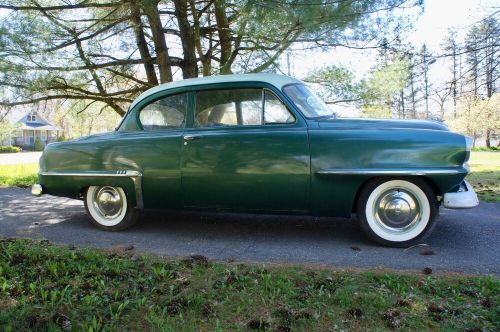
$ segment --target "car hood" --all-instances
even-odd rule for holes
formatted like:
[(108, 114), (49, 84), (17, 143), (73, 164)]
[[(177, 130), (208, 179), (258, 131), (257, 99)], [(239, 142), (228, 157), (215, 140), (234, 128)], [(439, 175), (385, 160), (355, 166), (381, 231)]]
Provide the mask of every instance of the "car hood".
[(403, 120), (381, 119), (372, 119), (340, 118), (335, 119), (318, 121), (318, 126), (321, 128), (337, 128), (339, 127), (347, 129), (421, 129), (434, 130), (449, 131), (448, 127), (443, 123), (436, 121), (414, 120)]

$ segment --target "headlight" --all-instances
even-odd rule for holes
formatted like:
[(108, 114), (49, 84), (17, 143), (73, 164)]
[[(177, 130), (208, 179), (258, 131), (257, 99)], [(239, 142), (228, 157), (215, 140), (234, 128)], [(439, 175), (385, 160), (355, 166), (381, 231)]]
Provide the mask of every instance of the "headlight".
[(473, 138), (468, 136), (465, 136), (466, 147), (466, 151), (465, 162), (467, 162), (469, 160), (472, 147), (473, 147)]

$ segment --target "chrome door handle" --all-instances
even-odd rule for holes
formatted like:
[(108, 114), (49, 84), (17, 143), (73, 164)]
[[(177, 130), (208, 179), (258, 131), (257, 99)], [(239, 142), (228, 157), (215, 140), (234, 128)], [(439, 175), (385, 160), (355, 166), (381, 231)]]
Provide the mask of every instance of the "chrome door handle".
[(188, 141), (186, 140), (192, 140), (197, 139), (202, 137), (200, 136), (189, 135), (185, 135), (183, 136), (184, 140)]

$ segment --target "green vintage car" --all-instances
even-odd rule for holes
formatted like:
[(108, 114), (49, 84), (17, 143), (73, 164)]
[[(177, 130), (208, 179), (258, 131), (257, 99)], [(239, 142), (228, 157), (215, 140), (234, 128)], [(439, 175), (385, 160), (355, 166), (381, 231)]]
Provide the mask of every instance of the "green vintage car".
[(352, 213), (356, 213), (362, 229), (370, 238), (384, 245), (407, 246), (422, 240), (434, 228), (440, 204), (450, 208), (471, 208), (478, 204), (477, 196), (466, 180), (471, 143), (467, 137), (449, 131), (445, 125), (437, 122), (358, 119), (340, 119), (301, 81), (285, 76), (265, 74), (219, 76), (191, 79), (160, 85), (145, 92), (132, 103), (125, 117), (114, 132), (85, 137), (68, 142), (48, 144), (40, 160), (39, 184), (33, 185), (32, 192), (36, 195), (46, 194), (83, 199), (90, 221), (101, 230), (122, 231), (135, 223), (139, 209), (203, 209), (259, 213), (300, 214), (318, 216), (350, 217)]

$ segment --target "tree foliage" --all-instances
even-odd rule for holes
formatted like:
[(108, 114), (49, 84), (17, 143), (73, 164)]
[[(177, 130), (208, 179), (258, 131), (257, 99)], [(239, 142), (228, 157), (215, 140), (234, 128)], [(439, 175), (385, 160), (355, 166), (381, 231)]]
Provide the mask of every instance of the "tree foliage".
[(338, 0), (334, 1), (314, 0), (125, 0), (66, 1), (58, 0), (0, 0), (0, 7), (11, 11), (1, 24), (0, 51), (0, 106), (15, 106), (51, 100), (86, 100), (111, 109), (123, 116), (126, 106), (139, 93), (157, 84), (171, 81), (181, 75), (186, 78), (219, 73), (224, 74), (235, 72), (256, 72), (272, 70), (281, 54), (296, 43), (325, 48), (338, 46), (361, 47), (361, 42), (376, 41), (381, 32), (394, 26), (394, 19), (388, 14), (392, 9), (417, 5), (417, 0)]
[(500, 130), (500, 93), (496, 93), (488, 98), (481, 98), (470, 92), (470, 93), (463, 95), (458, 102), (458, 110), (457, 117), (449, 121), (449, 125), (451, 129), (465, 133), (475, 139), (479, 134), (483, 133), (488, 129)]
[(7, 144), (9, 143), (11, 136), (12, 131), (14, 130), (14, 126), (9, 123), (8, 121), (4, 120), (0, 120), (0, 145)]
[(407, 85), (409, 69), (408, 60), (404, 57), (393, 56), (392, 60), (388, 59), (372, 69), (371, 73), (361, 80), (356, 80), (354, 75), (351, 71), (344, 67), (331, 66), (317, 70), (310, 74), (305, 81), (322, 86), (318, 90), (321, 95), (329, 104), (346, 103), (353, 103), (362, 110), (361, 114), (363, 117), (390, 118), (398, 115), (400, 91)]
[(320, 96), (324, 99), (327, 104), (332, 104), (348, 102), (355, 102), (360, 100), (359, 91), (359, 82), (356, 82), (353, 72), (345, 67), (332, 65), (311, 72), (305, 79), (305, 81), (321, 87), (322, 88), (318, 89)]

